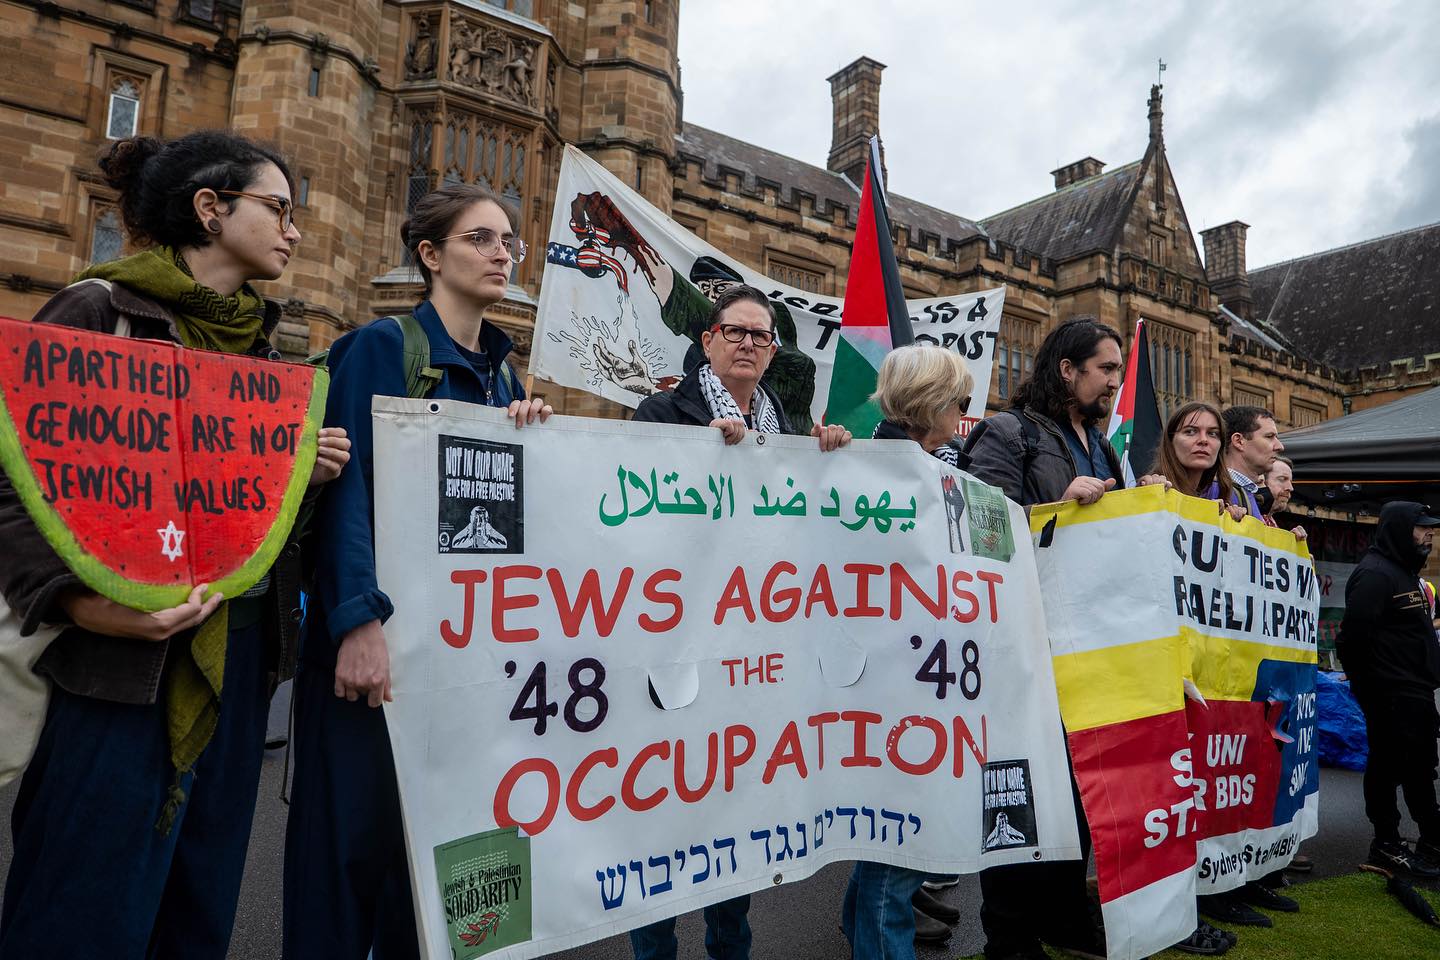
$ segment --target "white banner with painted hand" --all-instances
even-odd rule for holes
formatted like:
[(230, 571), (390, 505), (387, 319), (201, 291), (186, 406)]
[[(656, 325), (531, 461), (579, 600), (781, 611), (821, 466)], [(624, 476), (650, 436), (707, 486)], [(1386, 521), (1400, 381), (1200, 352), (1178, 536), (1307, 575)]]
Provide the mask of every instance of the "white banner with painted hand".
[[(575, 148), (567, 146), (561, 166), (536, 323), (531, 373), (561, 385), (585, 390), (633, 408), (647, 395), (673, 387), (684, 375), (686, 355), (697, 342), (712, 303), (726, 287), (742, 282), (764, 290), (776, 309), (781, 346), (766, 377), (798, 430), (806, 431), (823, 417), (844, 301), (788, 286), (734, 261), (681, 226)], [(962, 435), (984, 414), (1005, 294), (1004, 287), (972, 293), (906, 301), (917, 340), (945, 345), (964, 356), (976, 381)]]
[(518, 431), (495, 410), (450, 402), (375, 398), (376, 525), (379, 579), (397, 611), (386, 627), (395, 699), (385, 707), (400, 789), (421, 935), (428, 957), (538, 956), (808, 875), (834, 860), (867, 859), (943, 873), (1078, 856), (1071, 792), (1031, 545), (1024, 514), (995, 490), (945, 466), (907, 441), (873, 441), (822, 454), (813, 439), (752, 435), (728, 447), (714, 430), (563, 417)]

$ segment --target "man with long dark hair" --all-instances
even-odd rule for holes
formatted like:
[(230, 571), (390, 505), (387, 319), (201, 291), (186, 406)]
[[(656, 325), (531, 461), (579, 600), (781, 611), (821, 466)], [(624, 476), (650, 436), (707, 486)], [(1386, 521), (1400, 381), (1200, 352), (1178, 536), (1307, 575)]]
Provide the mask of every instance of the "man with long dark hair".
[[(1032, 376), (1018, 386), (1009, 409), (986, 419), (971, 432), (966, 451), (972, 459), (969, 471), (1024, 506), (1066, 500), (1094, 503), (1109, 490), (1125, 485), (1120, 460), (1096, 425), (1108, 415), (1119, 386), (1122, 367), (1121, 338), (1115, 330), (1090, 316), (1068, 319), (1046, 337), (1036, 354)], [(986, 959), (1044, 957), (1041, 940), (1077, 956), (1105, 957), (1104, 938), (1091, 918), (1085, 882), (1091, 838), (1076, 788), (1075, 806), (1082, 848), (1080, 860), (1020, 864), (986, 869), (980, 875), (983, 898), (981, 921), (987, 937)]]
[(1118, 458), (1096, 425), (1108, 415), (1119, 385), (1122, 365), (1120, 336), (1114, 329), (1089, 316), (1066, 320), (1045, 338), (1035, 356), (1033, 374), (1016, 388), (1010, 409), (987, 419), (973, 431), (966, 450), (973, 457), (972, 473), (1002, 489), (1008, 497), (1023, 505), (1074, 499), (1086, 504), (1095, 502), (1108, 490), (1123, 485), (1123, 474)]

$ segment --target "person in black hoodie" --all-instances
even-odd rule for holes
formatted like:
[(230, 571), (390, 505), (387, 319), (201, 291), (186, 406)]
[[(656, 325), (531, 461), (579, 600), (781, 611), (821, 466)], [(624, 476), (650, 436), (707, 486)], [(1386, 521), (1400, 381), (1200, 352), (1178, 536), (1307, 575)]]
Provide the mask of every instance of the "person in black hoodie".
[[(1347, 581), (1345, 614), (1336, 646), (1367, 724), (1369, 758), (1364, 779), (1365, 810), (1376, 831), (1370, 850), (1370, 862), (1388, 869), (1405, 871), (1421, 879), (1440, 879), (1440, 806), (1436, 799), (1437, 735), (1440, 731), (1434, 693), (1440, 685), (1440, 649), (1427, 600), (1418, 580), (1440, 519), (1427, 515), (1423, 504), (1399, 501), (1383, 506), (1374, 542)], [(1421, 831), (1413, 850), (1400, 838), (1396, 787), (1402, 788), (1408, 809)]]

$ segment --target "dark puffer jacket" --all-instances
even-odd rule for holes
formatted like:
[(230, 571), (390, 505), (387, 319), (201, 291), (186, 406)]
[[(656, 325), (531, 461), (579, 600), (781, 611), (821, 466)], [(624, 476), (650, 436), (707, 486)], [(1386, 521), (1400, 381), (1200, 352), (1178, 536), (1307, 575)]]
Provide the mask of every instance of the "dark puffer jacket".
[[(70, 693), (123, 703), (154, 704), (170, 641), (154, 642), (104, 636), (70, 625), (50, 644), (34, 669)], [(83, 586), (40, 533), (8, 479), (0, 471), (0, 542), (6, 545), (0, 560), (0, 592), (22, 622), (22, 633), (31, 634), (41, 623), (66, 624), (59, 600), (65, 590)], [(58, 292), (38, 313), (34, 320), (113, 334), (122, 315), (127, 319), (132, 337), (180, 342), (172, 315), (164, 306), (121, 285), (87, 280)], [(270, 588), (261, 599), (263, 630), (271, 650), (272, 683), (278, 683), (294, 674), (300, 622), (300, 549), (297, 540), (304, 524), (299, 521), (270, 572)], [(268, 301), (263, 330), (268, 338), (279, 319), (279, 308)], [(270, 360), (280, 357), (265, 343), (258, 343), (253, 353)]]

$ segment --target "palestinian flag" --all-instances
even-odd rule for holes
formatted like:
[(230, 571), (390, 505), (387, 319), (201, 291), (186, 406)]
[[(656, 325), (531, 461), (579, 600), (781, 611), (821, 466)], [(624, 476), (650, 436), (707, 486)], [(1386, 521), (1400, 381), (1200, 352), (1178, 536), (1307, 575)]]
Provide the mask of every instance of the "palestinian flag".
[(1149, 472), (1155, 460), (1162, 431), (1151, 370), (1147, 336), (1143, 319), (1138, 321), (1124, 380), (1109, 423), (1107, 438), (1121, 459), (1126, 487), (1134, 487), (1136, 478)]
[(856, 437), (869, 438), (881, 417), (878, 406), (869, 399), (876, 386), (878, 370), (885, 355), (893, 347), (914, 342), (894, 250), (881, 175), (878, 137), (872, 137), (845, 292), (842, 320), (827, 404), (826, 423), (845, 425)]

